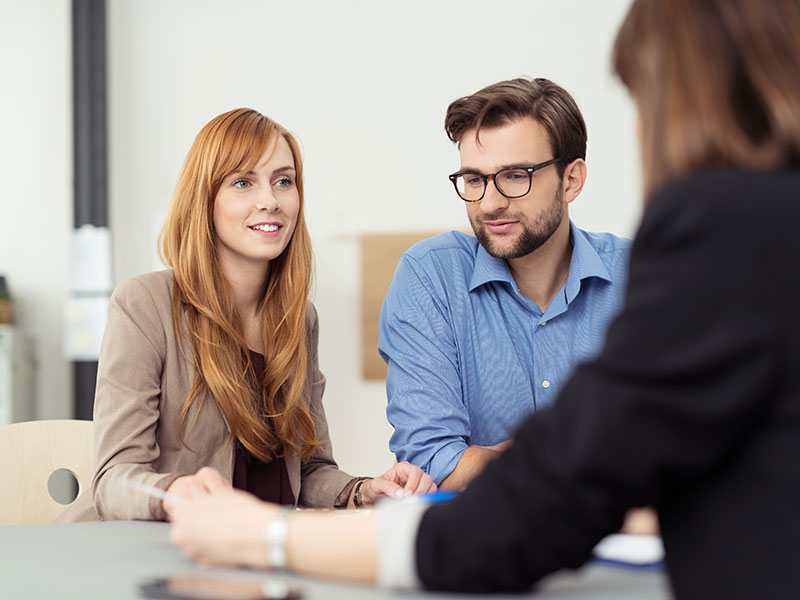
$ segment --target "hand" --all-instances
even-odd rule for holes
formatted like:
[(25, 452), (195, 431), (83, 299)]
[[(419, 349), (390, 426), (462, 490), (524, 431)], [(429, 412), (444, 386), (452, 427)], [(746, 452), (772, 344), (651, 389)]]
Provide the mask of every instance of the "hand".
[(436, 484), (432, 481), (431, 477), (416, 466), (406, 462), (402, 462), (395, 465), (381, 476), (367, 481), (362, 486), (361, 491), (365, 504), (373, 504), (380, 496), (389, 496), (397, 498), (405, 497), (417, 493), (434, 493), (437, 489)]
[(227, 487), (216, 490), (179, 504), (173, 504), (167, 509), (171, 523), (170, 541), (191, 558), (201, 563), (219, 565), (264, 568), (268, 566), (262, 533), (267, 522), (277, 514), (278, 506), (259, 501), (254, 495)]
[(651, 508), (638, 508), (629, 510), (626, 514), (623, 525), (620, 533), (640, 535), (659, 535), (660, 531), (659, 526), (658, 517), (655, 511)]
[[(174, 480), (167, 489), (167, 492), (188, 500), (208, 495), (216, 490), (231, 489), (231, 484), (225, 480), (218, 471), (210, 467), (203, 467), (197, 471), (194, 475), (188, 475), (182, 476)], [(173, 503), (167, 500), (163, 500), (162, 505), (165, 511), (169, 513)]]

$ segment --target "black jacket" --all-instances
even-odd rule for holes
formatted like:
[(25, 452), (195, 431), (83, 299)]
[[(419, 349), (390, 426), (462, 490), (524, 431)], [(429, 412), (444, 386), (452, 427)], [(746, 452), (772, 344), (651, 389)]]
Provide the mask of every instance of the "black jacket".
[(629, 507), (651, 505), (658, 509), (671, 581), (678, 599), (790, 598), (800, 594), (800, 169), (768, 174), (731, 171), (708, 172), (666, 185), (648, 205), (633, 246), (625, 308), (608, 332), (605, 348), (596, 360), (578, 367), (554, 406), (527, 419), (515, 435), (513, 445), (456, 500), (429, 510), (423, 518), (416, 542), (418, 572), (429, 588), (473, 591), (525, 589), (546, 573), (584, 563), (601, 537), (618, 530)]

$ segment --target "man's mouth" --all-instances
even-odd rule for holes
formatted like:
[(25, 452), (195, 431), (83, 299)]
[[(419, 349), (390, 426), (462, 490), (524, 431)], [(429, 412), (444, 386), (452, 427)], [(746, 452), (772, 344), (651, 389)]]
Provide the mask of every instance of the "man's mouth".
[(494, 221), (484, 221), (484, 226), (492, 233), (496, 233), (500, 234), (509, 232), (519, 221), (513, 220), (496, 220)]

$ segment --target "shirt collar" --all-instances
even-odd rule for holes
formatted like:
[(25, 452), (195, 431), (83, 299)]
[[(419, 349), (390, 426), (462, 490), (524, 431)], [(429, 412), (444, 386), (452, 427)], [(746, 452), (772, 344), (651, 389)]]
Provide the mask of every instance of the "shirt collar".
[[(610, 275), (606, 267), (584, 233), (573, 224), (570, 219), (570, 242), (573, 248), (568, 277), (565, 287), (567, 302), (571, 302), (577, 295), (580, 289), (580, 283), (584, 278), (595, 277), (611, 281)], [(489, 255), (480, 243), (478, 242), (475, 261), (469, 289), (470, 292), (487, 283), (494, 281), (507, 282), (516, 289), (516, 284), (506, 261)]]
[(497, 258), (490, 255), (478, 241), (474, 266), (469, 288), (470, 292), (487, 283), (494, 281), (507, 282), (516, 290), (516, 284), (511, 273), (506, 260)]
[(565, 285), (566, 298), (568, 303), (576, 297), (580, 289), (580, 282), (585, 278), (596, 277), (611, 282), (611, 277), (607, 268), (583, 231), (578, 228), (570, 221), (570, 239), (573, 249), (567, 281)]

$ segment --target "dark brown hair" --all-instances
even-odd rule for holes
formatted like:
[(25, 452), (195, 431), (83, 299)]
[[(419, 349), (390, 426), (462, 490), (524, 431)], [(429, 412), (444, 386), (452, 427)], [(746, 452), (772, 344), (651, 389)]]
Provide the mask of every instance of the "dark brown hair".
[(613, 67), (634, 98), (640, 114), (645, 194), (646, 199), (667, 180), (701, 170), (727, 166), (761, 170), (772, 169), (800, 162), (800, 2), (796, 0), (635, 0), (617, 36), (613, 54)]
[(445, 130), (452, 142), (460, 143), (466, 131), (475, 129), (478, 136), (482, 127), (492, 128), (529, 116), (539, 122), (548, 131), (553, 157), (562, 159), (557, 166), (559, 175), (563, 175), (564, 167), (577, 158), (585, 159), (587, 134), (584, 120), (572, 96), (565, 90), (551, 81), (543, 78), (517, 78), (490, 85), (473, 94), (453, 101), (448, 107), (445, 119)]

